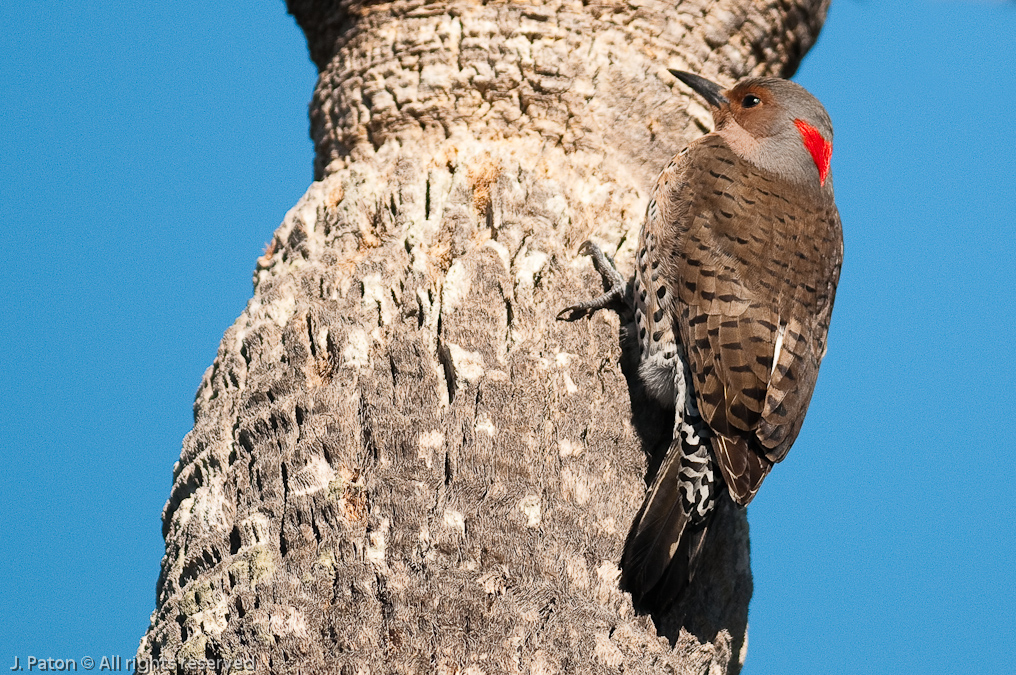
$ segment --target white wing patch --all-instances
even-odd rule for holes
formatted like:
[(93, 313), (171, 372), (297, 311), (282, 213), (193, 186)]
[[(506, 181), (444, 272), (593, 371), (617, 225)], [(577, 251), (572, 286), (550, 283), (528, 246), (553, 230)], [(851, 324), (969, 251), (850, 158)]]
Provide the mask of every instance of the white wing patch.
[(770, 381), (772, 380), (772, 376), (775, 371), (780, 358), (787, 326), (785, 324), (781, 324), (778, 329), (778, 331), (771, 368), (770, 377)]

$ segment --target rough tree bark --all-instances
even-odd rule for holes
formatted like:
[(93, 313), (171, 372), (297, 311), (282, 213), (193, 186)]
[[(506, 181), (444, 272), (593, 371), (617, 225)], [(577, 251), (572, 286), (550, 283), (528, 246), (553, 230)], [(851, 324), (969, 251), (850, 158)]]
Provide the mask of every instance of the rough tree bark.
[(673, 413), (647, 404), (632, 373), (633, 352), (616, 315), (606, 312), (572, 323), (554, 321), (559, 309), (600, 289), (598, 277), (575, 249), (588, 237), (610, 247), (623, 273), (629, 272), (648, 189), (659, 167), (710, 124), (707, 112), (665, 70), (676, 66), (725, 83), (750, 74), (791, 74), (818, 34), (829, 0), (713, 0), (593, 2), (289, 0), (320, 73), (310, 112), (317, 180), (284, 220), (254, 272), (254, 297), (225, 336), (196, 396), (194, 430), (186, 437), (163, 518), (166, 547), (151, 626), (141, 642), (138, 658), (255, 658), (259, 672), (444, 673), (737, 672), (744, 657), (751, 582), (745, 514), (731, 508), (721, 512), (687, 603), (666, 616), (638, 616), (618, 585), (620, 551), (657, 456), (669, 439)]

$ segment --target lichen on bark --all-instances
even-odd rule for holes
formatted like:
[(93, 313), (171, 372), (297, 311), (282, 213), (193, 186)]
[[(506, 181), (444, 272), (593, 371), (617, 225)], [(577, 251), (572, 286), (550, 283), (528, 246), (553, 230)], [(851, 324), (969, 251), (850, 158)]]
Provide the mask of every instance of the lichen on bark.
[(706, 112), (676, 87), (667, 67), (685, 68), (727, 83), (747, 74), (789, 74), (817, 35), (828, 3), (719, 1), (614, 3), (336, 2), (290, 0), (320, 74), (311, 107), (316, 181), (286, 217), (255, 269), (253, 298), (224, 338), (202, 381), (164, 515), (166, 546), (152, 623), (137, 652), (140, 658), (254, 658), (265, 671), (367, 673), (736, 672), (743, 657), (751, 582), (745, 512), (723, 509), (687, 602), (668, 616), (638, 616), (617, 584), (621, 546), (642, 499), (651, 458), (667, 444), (672, 415), (646, 402), (631, 374), (633, 355), (617, 316), (604, 311), (575, 324), (554, 321), (559, 309), (598, 287), (599, 279), (575, 249), (588, 237), (606, 245), (623, 272), (630, 270), (647, 191), (658, 168), (709, 124)]

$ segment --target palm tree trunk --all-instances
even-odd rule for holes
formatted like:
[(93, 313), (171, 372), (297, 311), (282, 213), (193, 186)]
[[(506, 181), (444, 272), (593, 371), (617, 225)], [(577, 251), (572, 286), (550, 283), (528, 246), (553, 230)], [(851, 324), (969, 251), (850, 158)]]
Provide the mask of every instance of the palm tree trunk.
[(559, 309), (601, 288), (597, 274), (575, 251), (589, 237), (604, 245), (628, 275), (648, 190), (658, 169), (710, 123), (705, 109), (688, 99), (665, 69), (677, 67), (726, 83), (750, 74), (790, 75), (819, 32), (829, 0), (710, 0), (574, 3), (289, 0), (320, 72), (310, 111), (316, 181), (282, 223), (254, 275), (254, 297), (225, 336), (196, 396), (194, 430), (186, 437), (163, 518), (166, 546), (152, 623), (139, 648), (138, 659), (248, 659), (260, 672), (425, 673), (737, 672), (745, 653), (747, 609), (752, 590), (745, 513), (726, 507), (711, 530), (707, 555), (686, 601), (665, 616), (639, 616), (618, 586), (620, 551), (643, 497), (651, 459), (668, 443), (673, 413), (650, 405), (634, 386), (633, 354), (617, 316), (606, 311), (574, 324), (555, 321)]

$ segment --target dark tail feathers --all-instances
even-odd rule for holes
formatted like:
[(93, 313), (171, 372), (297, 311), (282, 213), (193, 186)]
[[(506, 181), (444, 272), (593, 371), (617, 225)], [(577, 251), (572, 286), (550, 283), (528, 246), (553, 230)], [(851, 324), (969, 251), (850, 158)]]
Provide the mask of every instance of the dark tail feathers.
[(708, 442), (691, 456), (682, 450), (680, 439), (674, 439), (636, 517), (628, 538), (622, 560), (621, 588), (632, 594), (636, 609), (653, 613), (664, 611), (683, 594), (695, 573), (713, 511), (714, 478), (712, 461), (708, 454)]

